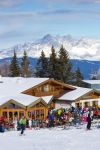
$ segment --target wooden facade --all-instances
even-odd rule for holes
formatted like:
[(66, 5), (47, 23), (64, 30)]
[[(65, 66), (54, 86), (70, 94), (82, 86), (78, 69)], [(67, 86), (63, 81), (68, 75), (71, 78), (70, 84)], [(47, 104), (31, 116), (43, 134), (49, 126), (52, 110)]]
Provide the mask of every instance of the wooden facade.
[(0, 114), (1, 118), (2, 116), (6, 117), (8, 121), (14, 121), (14, 117), (17, 116), (19, 120), (23, 115), (26, 116), (26, 110), (25, 106), (22, 105), (18, 103), (13, 100), (9, 100), (7, 103), (3, 104), (0, 108)]
[(93, 92), (88, 92), (90, 93), (86, 94), (78, 99), (75, 101), (77, 102), (75, 102), (77, 107), (88, 107), (92, 106), (95, 107), (99, 107), (100, 105), (100, 93), (99, 93), (95, 91), (91, 91)]
[(4, 116), (6, 117), (8, 121), (14, 121), (14, 117), (15, 119), (16, 115), (19, 120), (22, 116), (25, 116), (27, 118), (34, 118), (35, 120), (38, 119), (42, 119), (44, 120), (48, 114), (47, 115), (48, 111), (48, 107), (43, 103), (42, 102), (42, 101), (39, 102), (33, 106), (29, 107), (31, 106), (27, 107), (22, 107), (19, 103), (19, 105), (14, 104), (13, 100), (12, 102), (7, 103), (3, 105), (0, 109), (0, 116)]
[(53, 95), (54, 97), (58, 97), (62, 95), (66, 92), (68, 92), (75, 89), (74, 87), (73, 89), (73, 87), (63, 83), (58, 82), (54, 80), (50, 80), (47, 82), (45, 82), (37, 86), (27, 90), (22, 93), (26, 94), (38, 97), (47, 96)]

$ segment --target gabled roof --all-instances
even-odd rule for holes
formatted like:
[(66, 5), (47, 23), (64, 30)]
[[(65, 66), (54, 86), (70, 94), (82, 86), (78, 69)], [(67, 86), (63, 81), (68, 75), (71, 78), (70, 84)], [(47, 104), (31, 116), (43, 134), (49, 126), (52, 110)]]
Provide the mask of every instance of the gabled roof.
[(32, 107), (38, 103), (41, 102), (46, 106), (47, 106), (47, 103), (41, 98), (39, 98), (39, 99), (33, 102), (29, 105), (28, 104), (28, 108)]
[(22, 104), (12, 99), (7, 100), (4, 104), (3, 102), (1, 106), (0, 104), (0, 108), (4, 108), (10, 104), (10, 103), (13, 104), (14, 104), (20, 107), (25, 109), (26, 107)]
[(62, 96), (57, 99), (62, 100), (64, 100), (73, 101), (79, 98), (88, 93), (93, 91), (93, 90), (88, 88), (76, 87), (76, 89), (70, 92), (66, 93)]
[(22, 92), (25, 93), (31, 90), (31, 89), (36, 88), (45, 84), (52, 83), (62, 86), (62, 87), (70, 90), (74, 90), (75, 88), (75, 87), (69, 84), (66, 84), (62, 82), (54, 80), (55, 79), (49, 79), (47, 80), (42, 82), (30, 88), (29, 88)]
[(41, 101), (44, 105), (48, 105), (51, 101), (53, 97), (54, 96), (45, 96), (43, 97), (37, 97), (37, 100), (33, 101), (32, 103), (28, 105), (28, 108), (35, 105), (36, 104)]

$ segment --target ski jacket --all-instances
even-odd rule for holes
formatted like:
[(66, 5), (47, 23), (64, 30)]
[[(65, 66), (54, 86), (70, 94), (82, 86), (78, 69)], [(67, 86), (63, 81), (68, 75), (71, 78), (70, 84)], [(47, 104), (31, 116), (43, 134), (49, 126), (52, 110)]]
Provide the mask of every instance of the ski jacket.
[(21, 125), (26, 125), (26, 120), (23, 118), (21, 118), (19, 122)]

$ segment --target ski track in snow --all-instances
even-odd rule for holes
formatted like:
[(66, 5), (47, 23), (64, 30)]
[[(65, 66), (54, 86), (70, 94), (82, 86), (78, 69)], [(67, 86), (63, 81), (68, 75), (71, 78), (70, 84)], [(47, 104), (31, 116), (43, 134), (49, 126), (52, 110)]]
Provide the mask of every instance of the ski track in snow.
[(11, 131), (3, 133), (0, 133), (0, 150), (100, 150), (100, 129), (97, 129), (93, 128), (92, 130), (88, 131), (87, 132), (85, 128), (79, 129), (74, 128), (67, 130), (62, 130), (62, 128), (56, 128), (49, 130), (51, 129), (30, 130), (26, 130), (25, 132), (25, 136), (20, 136), (19, 137), (20, 133), (19, 131)]

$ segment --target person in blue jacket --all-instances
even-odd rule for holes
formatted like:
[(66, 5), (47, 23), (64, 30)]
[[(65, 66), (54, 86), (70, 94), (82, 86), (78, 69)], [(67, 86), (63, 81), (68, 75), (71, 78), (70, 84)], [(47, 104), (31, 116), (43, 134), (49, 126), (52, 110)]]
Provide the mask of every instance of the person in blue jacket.
[(51, 111), (49, 115), (50, 127), (54, 127), (54, 115)]

